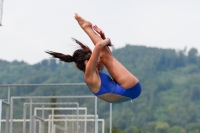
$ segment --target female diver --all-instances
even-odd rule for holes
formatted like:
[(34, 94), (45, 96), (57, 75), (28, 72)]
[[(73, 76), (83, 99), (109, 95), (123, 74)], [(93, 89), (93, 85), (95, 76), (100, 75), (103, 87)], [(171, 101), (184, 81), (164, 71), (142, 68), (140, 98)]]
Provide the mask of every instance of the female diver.
[[(84, 79), (86, 83), (94, 95), (105, 101), (112, 103), (118, 103), (123, 102), (137, 98), (141, 92), (141, 87), (138, 79), (132, 74), (118, 61), (114, 57), (108, 47), (112, 45), (110, 39), (106, 39), (104, 34), (102, 30), (96, 26), (92, 26), (90, 22), (85, 20), (77, 14), (75, 14), (75, 18), (80, 26), (91, 39), (95, 46), (93, 52), (86, 46), (77, 40), (73, 38), (74, 41), (81, 46), (81, 49), (76, 50), (72, 55), (63, 55), (65, 54), (49, 51), (46, 52), (56, 58), (58, 58), (62, 61), (67, 62), (75, 62), (77, 68), (84, 72)], [(104, 66), (106, 67), (111, 77), (105, 73), (102, 72)]]

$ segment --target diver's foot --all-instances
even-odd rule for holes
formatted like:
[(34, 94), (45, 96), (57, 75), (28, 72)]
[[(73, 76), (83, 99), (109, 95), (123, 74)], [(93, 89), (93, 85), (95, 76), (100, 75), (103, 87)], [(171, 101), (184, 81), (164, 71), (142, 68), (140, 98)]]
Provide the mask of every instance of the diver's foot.
[(92, 28), (92, 23), (83, 19), (81, 16), (76, 13), (75, 12), (75, 16), (74, 16), (77, 21), (82, 29), (89, 28), (87, 27)]

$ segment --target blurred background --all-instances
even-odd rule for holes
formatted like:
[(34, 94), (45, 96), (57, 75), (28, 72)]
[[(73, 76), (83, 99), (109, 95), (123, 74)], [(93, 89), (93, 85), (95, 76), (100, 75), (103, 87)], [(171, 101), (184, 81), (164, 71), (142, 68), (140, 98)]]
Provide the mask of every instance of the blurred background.
[[(142, 94), (136, 99), (131, 102), (127, 102), (113, 105), (113, 133), (200, 133), (200, 58), (199, 54), (200, 46), (200, 16), (200, 1), (196, 0), (169, 0), (165, 1), (153, 0), (149, 1), (145, 0), (128, 0), (124, 1), (120, 0), (83, 0), (59, 0), (55, 1), (51, 0), (16, 0), (10, 1), (4, 0), (3, 4), (2, 25), (0, 28), (0, 84), (30, 84), (61, 83), (84, 82), (82, 72), (78, 71), (73, 63), (68, 64), (52, 59), (43, 51), (50, 50), (70, 54), (74, 51), (74, 47), (70, 47), (74, 43), (71, 39), (73, 36), (93, 49), (93, 44), (87, 36), (81, 29), (74, 18), (74, 13), (78, 13), (86, 19), (99, 26), (111, 40), (114, 45), (112, 49), (114, 55), (126, 68), (139, 78), (143, 89)], [(18, 89), (11, 89), (11, 96), (44, 95), (71, 95), (63, 89), (48, 91), (37, 87), (32, 89)], [(7, 97), (7, 89), (0, 89), (0, 99)], [(102, 113), (107, 116), (106, 108)], [(69, 92), (76, 95), (76, 90)], [(89, 91), (87, 95), (92, 95)]]
[(3, 5), (3, 11), (2, 26), (0, 32), (0, 58), (11, 61), (16, 60), (23, 60), (31, 64), (37, 63), (43, 59), (50, 57), (43, 52), (46, 50), (54, 50), (69, 53), (67, 44), (72, 44), (71, 37), (77, 38), (78, 39), (92, 48), (94, 46), (89, 39), (81, 29), (74, 18), (74, 13), (78, 13), (86, 19), (97, 25), (104, 30), (106, 34), (117, 48), (125, 46), (127, 43), (137, 45), (142, 45), (161, 48), (168, 48), (181, 49), (194, 47), (200, 50), (200, 42), (199, 38), (200, 30), (200, 7), (200, 1), (196, 0), (169, 0), (165, 1), (153, 0), (149, 1), (145, 0), (135, 1), (137, 0), (128, 0), (124, 1), (118, 0), (110, 0), (108, 1), (104, 0), (98, 1), (100, 0), (60, 0), (56, 1), (52, 0), (22, 0), (12, 1), (4, 0)]

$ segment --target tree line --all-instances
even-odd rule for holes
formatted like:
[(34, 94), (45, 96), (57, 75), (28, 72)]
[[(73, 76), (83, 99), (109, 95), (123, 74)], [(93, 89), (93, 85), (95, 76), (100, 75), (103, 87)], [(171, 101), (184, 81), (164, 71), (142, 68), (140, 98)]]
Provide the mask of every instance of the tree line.
[[(187, 50), (186, 48), (182, 50), (166, 49), (142, 46), (136, 46), (128, 44), (125, 47), (117, 49), (114, 48), (112, 51), (115, 57), (130, 71), (140, 80), (142, 87), (142, 94), (135, 100), (119, 104), (113, 104), (113, 123), (114, 127), (113, 132), (118, 133), (194, 133), (200, 133), (200, 81), (200, 57), (197, 49), (193, 48)], [(38, 63), (31, 65), (22, 61), (21, 62), (17, 61), (9, 62), (4, 60), (0, 60), (0, 84), (31, 84), (35, 83), (39, 84), (50, 83), (61, 83), (84, 82), (83, 73), (77, 69), (73, 63), (66, 63), (53, 59), (46, 59)], [(63, 90), (53, 89), (47, 91), (40, 88), (34, 87), (30, 89), (16, 89), (11, 90), (12, 95), (53, 95), (51, 94), (60, 95), (64, 94)], [(82, 89), (83, 92), (77, 92), (75, 88), (66, 93), (71, 94), (81, 93), (93, 94), (87, 89)], [(0, 89), (0, 97), (5, 97), (6, 91), (5, 89)]]

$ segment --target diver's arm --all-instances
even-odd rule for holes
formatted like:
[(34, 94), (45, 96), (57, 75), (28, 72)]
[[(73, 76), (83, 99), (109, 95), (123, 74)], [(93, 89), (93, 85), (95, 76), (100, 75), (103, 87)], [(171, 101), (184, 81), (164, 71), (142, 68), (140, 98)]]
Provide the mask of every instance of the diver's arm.
[(102, 48), (110, 43), (110, 39), (106, 39), (104, 40), (103, 40), (99, 42), (96, 44), (92, 54), (86, 66), (85, 75), (85, 76), (89, 76), (93, 74), (96, 70), (97, 63), (100, 56), (100, 53)]

